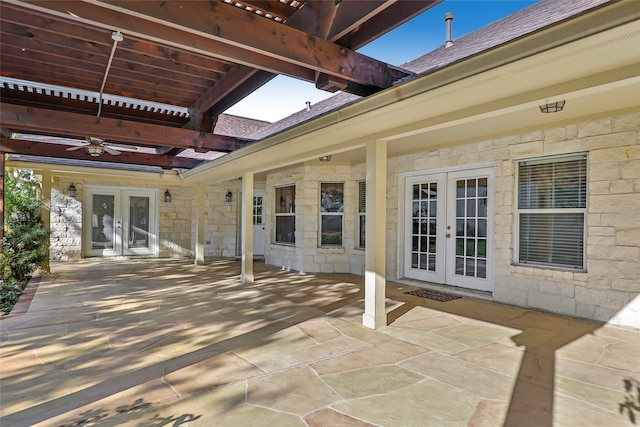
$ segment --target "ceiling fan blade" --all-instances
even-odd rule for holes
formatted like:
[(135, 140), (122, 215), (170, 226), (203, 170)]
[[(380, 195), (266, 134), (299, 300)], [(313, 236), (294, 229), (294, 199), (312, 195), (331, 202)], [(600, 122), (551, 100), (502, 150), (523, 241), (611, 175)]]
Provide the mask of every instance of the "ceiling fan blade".
[(104, 151), (112, 155), (117, 155), (121, 154), (121, 152), (111, 148), (107, 146), (103, 146)]
[(106, 142), (102, 145), (104, 146), (108, 146), (112, 148), (119, 149), (121, 149), (131, 151), (137, 151), (138, 147), (129, 145), (120, 144), (114, 143)]
[(84, 145), (80, 145), (82, 146), (75, 146), (67, 148), (66, 151), (72, 151), (81, 149), (87, 147)]

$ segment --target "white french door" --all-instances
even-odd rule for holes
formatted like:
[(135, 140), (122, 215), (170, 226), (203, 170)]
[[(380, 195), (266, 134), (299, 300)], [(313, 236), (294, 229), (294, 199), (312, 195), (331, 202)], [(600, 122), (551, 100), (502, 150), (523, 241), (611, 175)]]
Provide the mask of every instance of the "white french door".
[(486, 291), (493, 291), (493, 193), (493, 168), (484, 168), (471, 170), (413, 176), (407, 177), (405, 181), (404, 261), (404, 277), (425, 281)]
[(157, 255), (156, 223), (157, 225), (156, 202), (157, 190), (87, 187), (85, 199), (84, 234), (84, 248), (85, 256), (119, 256), (142, 255)]

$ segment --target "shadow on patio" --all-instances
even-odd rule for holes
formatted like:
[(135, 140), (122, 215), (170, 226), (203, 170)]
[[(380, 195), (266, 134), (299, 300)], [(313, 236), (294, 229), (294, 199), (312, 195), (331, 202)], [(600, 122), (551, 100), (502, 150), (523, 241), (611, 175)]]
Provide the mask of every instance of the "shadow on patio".
[(43, 278), (27, 314), (0, 318), (2, 426), (87, 426), (91, 425), (180, 426), (323, 425), (454, 426), (632, 425), (640, 414), (633, 385), (640, 377), (640, 333), (559, 316), (465, 298), (442, 303), (404, 294), (408, 287), (387, 284), (387, 301), (390, 325), (375, 331), (361, 326), (363, 303), (362, 278), (348, 275), (301, 275), (256, 264), (256, 285), (249, 286), (239, 283), (239, 261), (214, 260), (201, 267), (184, 260), (86, 260), (52, 265), (52, 274)]

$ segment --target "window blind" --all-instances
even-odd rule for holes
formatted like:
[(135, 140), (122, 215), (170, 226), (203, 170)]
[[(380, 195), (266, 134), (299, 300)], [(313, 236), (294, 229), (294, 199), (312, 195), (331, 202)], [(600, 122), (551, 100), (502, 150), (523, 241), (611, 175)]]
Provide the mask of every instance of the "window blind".
[(547, 209), (586, 208), (586, 159), (579, 159), (552, 163), (545, 163), (521, 164), (519, 168), (519, 189), (518, 208), (523, 209)]
[(570, 268), (584, 269), (584, 243), (587, 189), (587, 163), (585, 154), (568, 157), (556, 157), (520, 163), (518, 169), (518, 262), (525, 264), (537, 264)]
[(366, 211), (366, 182), (364, 181), (359, 181), (358, 184), (358, 212), (362, 213)]

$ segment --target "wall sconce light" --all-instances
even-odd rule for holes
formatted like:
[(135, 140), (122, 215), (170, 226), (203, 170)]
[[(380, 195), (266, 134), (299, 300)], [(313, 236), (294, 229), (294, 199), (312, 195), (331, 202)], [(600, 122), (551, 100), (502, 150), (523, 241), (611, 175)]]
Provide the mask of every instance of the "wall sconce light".
[(562, 111), (564, 107), (566, 100), (561, 100), (563, 101), (559, 101), (551, 103), (545, 102), (545, 104), (539, 106), (541, 112), (544, 113), (554, 113)]
[(68, 189), (67, 193), (69, 197), (71, 197), (75, 198), (77, 193), (77, 191), (75, 185), (72, 183), (68, 188)]
[(171, 202), (171, 195), (168, 189), (167, 189), (164, 194), (164, 201), (168, 203), (169, 202)]
[(323, 156), (319, 158), (319, 161), (324, 162), (329, 162), (331, 160), (332, 156), (330, 155), (325, 155), (327, 156)]
[(225, 195), (225, 202), (227, 203), (231, 203), (232, 201), (232, 193), (229, 189), (228, 191)]

